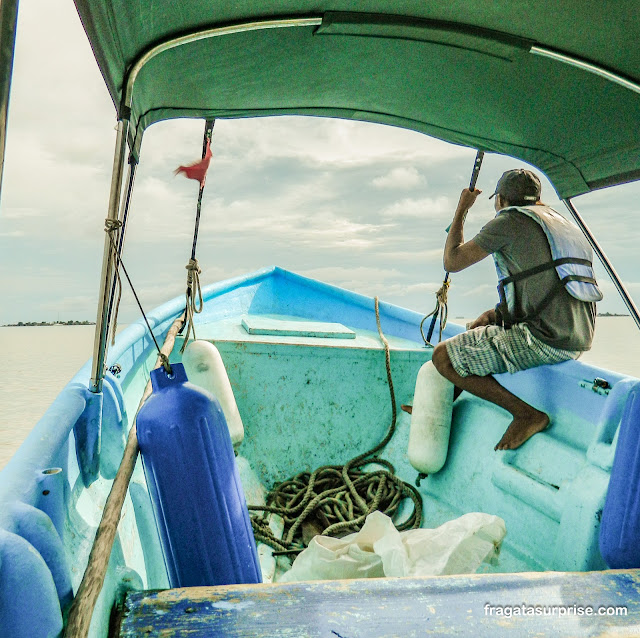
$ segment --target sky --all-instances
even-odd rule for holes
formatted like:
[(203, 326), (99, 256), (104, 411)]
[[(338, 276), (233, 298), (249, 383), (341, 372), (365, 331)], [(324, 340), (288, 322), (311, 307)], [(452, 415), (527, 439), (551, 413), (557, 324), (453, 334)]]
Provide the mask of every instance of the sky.
[[(204, 196), (197, 254), (203, 285), (273, 265), (425, 313), (432, 311), (443, 278), (442, 253), (448, 227), (461, 190), (468, 184), (476, 152), (402, 129), (373, 124), (316, 118), (282, 117), (216, 121), (212, 157)], [(20, 5), (0, 215), (0, 324), (22, 321), (95, 320), (115, 136), (115, 111), (71, 0), (24, 0)], [(123, 258), (146, 311), (184, 292), (192, 241), (198, 183), (173, 174), (176, 167), (199, 159), (204, 127), (202, 120), (180, 120), (152, 125), (145, 133)], [(639, 306), (640, 294), (639, 218), (640, 184), (633, 183), (579, 197), (573, 200)], [(449, 318), (476, 316), (496, 303), (496, 274), (490, 257), (453, 277), (449, 297)], [(467, 219), (464, 238), (469, 239), (496, 214), (488, 198), (503, 170), (528, 166), (516, 159), (486, 154), (477, 187), (483, 192)], [(598, 311), (626, 313), (626, 308), (599, 263), (595, 271), (605, 295)], [(140, 316), (129, 290), (125, 287), (118, 323), (133, 322)], [(543, 175), (542, 199), (563, 214), (566, 210)]]

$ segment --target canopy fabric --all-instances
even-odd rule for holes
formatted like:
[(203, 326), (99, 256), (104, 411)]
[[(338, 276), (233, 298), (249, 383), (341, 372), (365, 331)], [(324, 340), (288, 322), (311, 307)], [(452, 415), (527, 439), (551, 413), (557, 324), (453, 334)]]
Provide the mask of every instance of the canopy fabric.
[(562, 198), (640, 178), (640, 93), (592, 73), (530, 52), (532, 44), (558, 51), (604, 68), (640, 84), (640, 15), (636, 0), (619, 0), (614, 3), (579, 0), (440, 1), (432, 0), (183, 0), (74, 0), (115, 106), (122, 115), (123, 91), (129, 71), (143, 53), (169, 38), (212, 27), (283, 17), (320, 17), (322, 25), (256, 30), (200, 40), (158, 54), (139, 72), (133, 90), (130, 141), (137, 154), (145, 128), (158, 121), (177, 117), (222, 118), (291, 114), (341, 117), (394, 125), (419, 131), (450, 142), (520, 158), (544, 171)]

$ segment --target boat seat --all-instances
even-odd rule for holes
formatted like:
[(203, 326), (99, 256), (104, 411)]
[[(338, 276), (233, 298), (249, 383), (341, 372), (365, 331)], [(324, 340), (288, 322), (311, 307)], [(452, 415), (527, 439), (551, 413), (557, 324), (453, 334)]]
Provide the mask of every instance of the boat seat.
[[(374, 579), (190, 588), (128, 593), (119, 612), (119, 638), (147, 636), (197, 637), (226, 636), (259, 638), (279, 635), (350, 638), (361, 636), (398, 636), (455, 635), (493, 636), (499, 626), (500, 635), (519, 637), (550, 635), (558, 636), (593, 635), (630, 635), (640, 622), (640, 598), (630, 596), (621, 598), (617, 592), (639, 590), (640, 573), (637, 569), (586, 573), (566, 573), (562, 572), (453, 576), (422, 579)], [(594, 613), (588, 617), (577, 610), (595, 605)], [(505, 612), (504, 604), (518, 605), (518, 612)], [(616, 615), (615, 608), (625, 605), (626, 613)], [(532, 611), (522, 613), (523, 603)], [(535, 614), (535, 607), (540, 607), (543, 613)]]

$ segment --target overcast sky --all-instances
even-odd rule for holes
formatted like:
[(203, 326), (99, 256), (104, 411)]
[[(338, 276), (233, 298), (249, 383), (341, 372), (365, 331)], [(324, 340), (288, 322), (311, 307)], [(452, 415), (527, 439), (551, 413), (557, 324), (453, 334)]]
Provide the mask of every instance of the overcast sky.
[[(411, 131), (351, 121), (283, 117), (246, 120), (221, 120), (215, 123), (212, 161), (204, 196), (198, 253), (204, 284), (274, 265), (420, 311), (431, 311), (443, 277), (442, 254), (446, 230), (462, 188), (467, 186), (476, 151), (444, 143)], [(0, 217), (0, 323), (36, 320), (95, 319), (115, 133), (115, 112), (71, 1), (30, 0), (21, 2), (17, 38)], [(123, 258), (147, 310), (183, 292), (192, 238), (198, 183), (173, 174), (175, 167), (196, 160), (201, 152), (203, 122), (185, 120), (153, 125), (145, 134)], [(579, 197), (574, 201), (637, 301), (640, 297), (640, 259), (638, 255), (640, 187), (637, 183)], [(496, 303), (494, 266), (490, 259), (454, 276), (449, 299), (450, 317), (473, 317)], [(502, 171), (525, 164), (502, 156), (486, 155), (478, 185), (483, 194), (469, 216), (465, 233), (467, 240), (495, 215), (488, 197)], [(600, 265), (596, 272), (606, 295), (599, 312), (627, 312)], [(129, 291), (125, 289), (119, 321), (125, 323), (139, 318)], [(551, 185), (543, 177), (543, 200), (565, 213)]]

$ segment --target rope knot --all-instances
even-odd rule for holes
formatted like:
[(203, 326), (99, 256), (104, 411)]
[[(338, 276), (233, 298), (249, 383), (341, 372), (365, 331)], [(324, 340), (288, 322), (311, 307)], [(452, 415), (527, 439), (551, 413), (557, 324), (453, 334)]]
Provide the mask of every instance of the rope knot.
[(173, 372), (170, 364), (167, 355), (161, 352), (158, 355), (161, 361), (163, 367), (166, 373), (170, 375)]
[(194, 315), (201, 312), (203, 308), (203, 299), (201, 289), (199, 276), (202, 272), (199, 266), (197, 259), (191, 258), (185, 267), (188, 272), (187, 276), (186, 299), (186, 304), (185, 308), (186, 314), (186, 326), (187, 324), (186, 336), (180, 352), (184, 352), (191, 334), (193, 334), (193, 339), (197, 338), (196, 336), (194, 322)]
[(190, 259), (188, 264), (184, 267), (188, 270), (187, 281), (187, 286), (190, 287), (193, 285), (194, 281), (197, 281), (199, 286), (199, 276), (202, 272), (197, 259)]
[(448, 290), (450, 286), (450, 281), (445, 280), (442, 285), (440, 289), (436, 293), (436, 297), (439, 304), (447, 304)]
[(121, 220), (106, 218), (105, 221), (105, 232), (112, 233), (117, 230), (121, 228), (123, 224)]
[(197, 259), (190, 259), (188, 264), (184, 267), (189, 271), (197, 271), (198, 274), (200, 274), (201, 270)]

